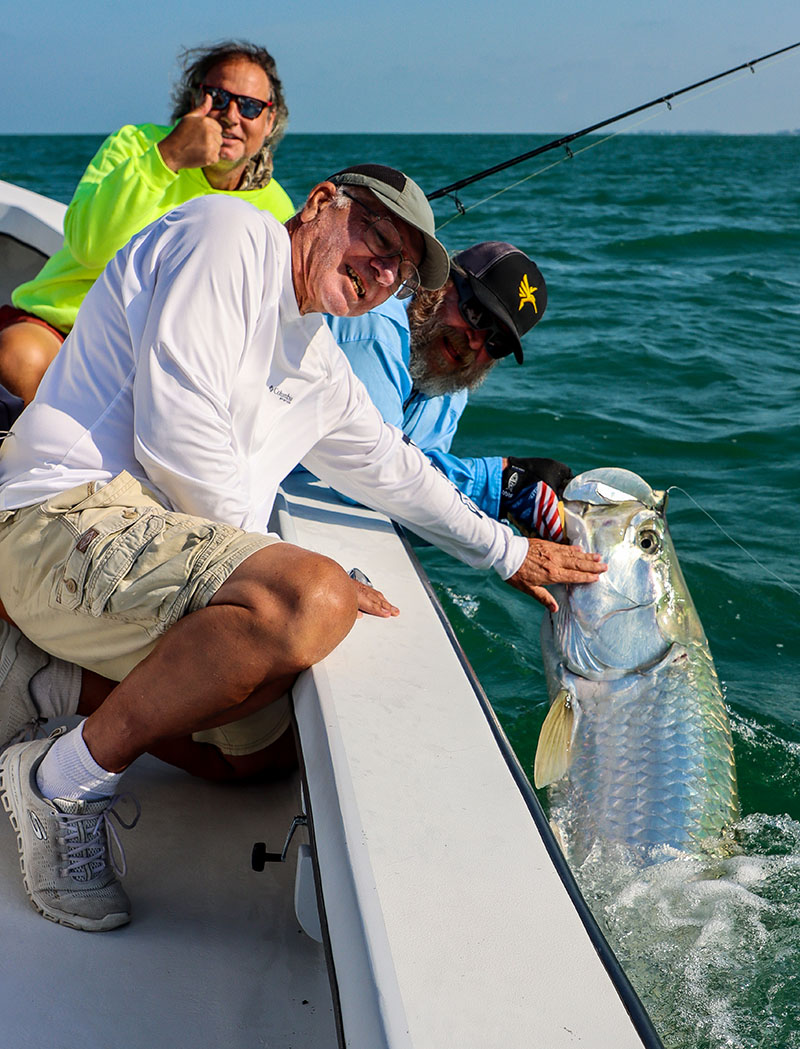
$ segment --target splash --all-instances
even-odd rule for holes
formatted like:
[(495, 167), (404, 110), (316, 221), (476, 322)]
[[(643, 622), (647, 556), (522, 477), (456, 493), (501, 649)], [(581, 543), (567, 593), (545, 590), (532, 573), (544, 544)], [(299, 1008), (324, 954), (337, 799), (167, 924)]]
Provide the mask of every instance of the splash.
[(736, 824), (731, 831), (738, 853), (717, 858), (692, 856), (666, 851), (660, 863), (642, 868), (635, 854), (620, 847), (595, 847), (575, 872), (583, 892), (660, 1033), (666, 1049), (800, 1049), (800, 823), (786, 816), (754, 814)]

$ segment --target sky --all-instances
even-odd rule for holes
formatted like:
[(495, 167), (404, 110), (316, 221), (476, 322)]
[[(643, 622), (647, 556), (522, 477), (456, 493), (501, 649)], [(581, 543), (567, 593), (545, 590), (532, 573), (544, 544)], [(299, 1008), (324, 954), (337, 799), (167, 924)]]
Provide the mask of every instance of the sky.
[[(99, 0), (16, 0), (12, 16), (0, 17), (0, 83), (6, 103), (0, 125), (2, 133), (107, 133), (126, 123), (167, 122), (178, 50), (239, 36), (266, 46), (275, 57), (290, 109), (290, 132), (492, 132), (566, 134), (721, 71), (800, 40), (799, 0), (701, 0), (560, 0), (546, 5), (536, 0), (469, 0), (335, 5), (314, 0), (229, 5), (215, 0), (138, 0), (128, 5)], [(800, 48), (787, 55), (726, 79), (709, 94), (691, 93), (638, 126), (637, 130), (753, 133), (800, 130)], [(1, 0), (2, 7), (11, 12), (13, 0)]]

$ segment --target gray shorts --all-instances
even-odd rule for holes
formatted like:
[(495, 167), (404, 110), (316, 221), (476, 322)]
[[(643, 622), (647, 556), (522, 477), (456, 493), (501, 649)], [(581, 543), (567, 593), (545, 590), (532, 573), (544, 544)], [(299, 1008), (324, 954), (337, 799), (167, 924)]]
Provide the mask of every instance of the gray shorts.
[[(280, 541), (279, 536), (248, 533), (229, 525), (166, 510), (138, 481), (124, 472), (105, 485), (83, 484), (32, 507), (0, 513), (0, 597), (10, 617), (30, 639), (52, 654), (119, 682), (150, 652), (161, 635), (181, 617), (203, 607), (237, 567), (255, 551)], [(254, 725), (253, 747), (246, 740), (221, 748), (233, 753), (247, 753), (266, 745), (289, 725), (288, 701), (264, 708), (269, 729)], [(214, 731), (227, 740), (226, 728), (198, 734), (207, 742), (216, 742)]]

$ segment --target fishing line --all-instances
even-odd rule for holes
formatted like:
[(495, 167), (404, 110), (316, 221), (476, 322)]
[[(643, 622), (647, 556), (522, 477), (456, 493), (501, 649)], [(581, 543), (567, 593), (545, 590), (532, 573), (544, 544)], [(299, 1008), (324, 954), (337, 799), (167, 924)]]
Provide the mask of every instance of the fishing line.
[[(800, 46), (799, 42), (759, 57), (633, 108), (573, 133), (551, 141), (541, 146), (427, 194), (427, 199), (431, 201), (451, 195), (458, 213), (436, 228), (441, 229), (456, 217), (462, 215), (512, 188), (546, 171), (579, 153), (602, 143), (653, 118), (655, 113), (597, 142), (592, 143), (573, 153), (568, 144), (578, 138), (651, 108), (665, 104), (671, 111), (674, 107), (671, 100), (739, 72), (744, 77), (748, 71), (753, 75), (755, 65), (769, 59), (777, 61), (787, 57), (789, 52)], [(462, 204), (457, 195), (457, 190), (532, 157), (564, 145), (566, 155), (557, 161), (506, 187), (468, 208)], [(706, 89), (703, 95), (718, 89), (722, 83)], [(675, 105), (683, 105), (687, 99)]]
[[(466, 206), (456, 198), (457, 211), (434, 229), (438, 232), (455, 220), (501, 195), (589, 150), (636, 129), (660, 116), (661, 112), (657, 110), (601, 138), (594, 140), (575, 150), (570, 150), (567, 146), (565, 154), (552, 162), (526, 176), (504, 187), (471, 205)], [(723, 88), (728, 84), (716, 83), (693, 97), (684, 99), (669, 106), (671, 111)], [(729, 82), (734, 83), (748, 75), (742, 71), (739, 76)], [(789, 56), (784, 55), (774, 61), (780, 61)]]
[(454, 220), (483, 205), (510, 190), (552, 169), (586, 151), (604, 143), (649, 120), (654, 119), (657, 114), (653, 114), (643, 119), (636, 124), (630, 125), (568, 153), (549, 164), (493, 193), (479, 201), (469, 206), (465, 206), (459, 202), (458, 210), (449, 218), (434, 228), (437, 233)]
[(800, 598), (800, 592), (786, 580), (765, 565), (731, 535), (725, 529), (699, 502), (684, 489), (677, 485), (673, 485), (666, 489), (667, 493), (676, 490), (685, 495), (702, 513), (706, 515), (727, 538), (763, 570), (771, 575), (793, 593)]

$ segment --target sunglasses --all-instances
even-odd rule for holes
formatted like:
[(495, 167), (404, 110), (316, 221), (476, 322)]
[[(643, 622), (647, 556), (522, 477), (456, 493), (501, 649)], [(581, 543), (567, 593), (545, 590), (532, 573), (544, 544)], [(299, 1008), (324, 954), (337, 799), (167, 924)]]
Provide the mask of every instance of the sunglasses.
[(493, 359), (500, 359), (512, 353), (515, 347), (507, 329), (490, 310), (483, 306), (475, 296), (468, 280), (451, 268), (450, 276), (457, 291), (459, 312), (466, 323), (476, 330), (486, 332), (484, 345), (487, 352)]
[(219, 87), (203, 84), (200, 89), (211, 96), (213, 110), (223, 111), (228, 108), (231, 101), (235, 101), (241, 117), (248, 119), (254, 119), (260, 115), (265, 108), (271, 108), (274, 104), (274, 100), (263, 101), (244, 95), (236, 94)]

